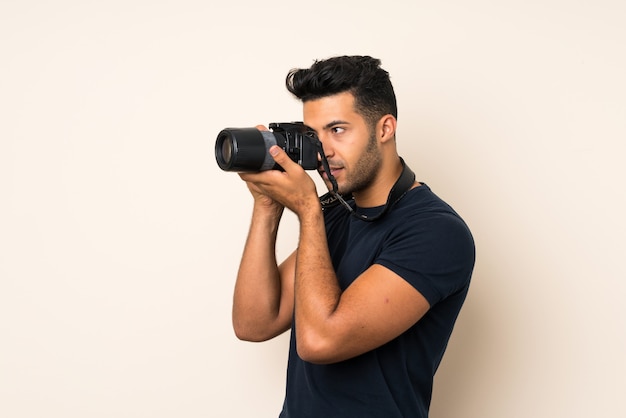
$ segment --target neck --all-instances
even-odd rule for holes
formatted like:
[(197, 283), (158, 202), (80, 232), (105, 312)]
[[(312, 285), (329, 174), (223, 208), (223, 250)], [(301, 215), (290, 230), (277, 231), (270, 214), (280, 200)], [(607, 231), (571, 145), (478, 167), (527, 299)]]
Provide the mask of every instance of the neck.
[(403, 168), (400, 158), (396, 156), (395, 158), (382, 164), (379, 173), (368, 187), (358, 192), (353, 192), (353, 197), (357, 206), (364, 208), (382, 206), (387, 202), (390, 191), (398, 179), (402, 172)]

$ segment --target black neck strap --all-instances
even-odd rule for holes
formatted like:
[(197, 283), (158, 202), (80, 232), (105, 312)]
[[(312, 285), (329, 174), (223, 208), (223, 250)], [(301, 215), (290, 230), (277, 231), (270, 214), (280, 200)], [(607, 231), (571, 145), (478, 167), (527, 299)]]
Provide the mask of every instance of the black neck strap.
[(335, 179), (330, 173), (325, 155), (322, 154), (322, 163), (333, 188), (327, 193), (319, 198), (322, 205), (322, 210), (336, 205), (340, 203), (354, 216), (363, 221), (371, 222), (379, 219), (387, 213), (395, 203), (396, 203), (411, 189), (415, 181), (415, 175), (412, 170), (408, 167), (402, 158), (400, 158), (403, 168), (402, 172), (390, 191), (386, 204), (380, 212), (373, 216), (367, 216), (356, 212), (346, 200), (350, 200), (353, 198), (351, 195), (343, 197), (337, 191), (337, 184)]

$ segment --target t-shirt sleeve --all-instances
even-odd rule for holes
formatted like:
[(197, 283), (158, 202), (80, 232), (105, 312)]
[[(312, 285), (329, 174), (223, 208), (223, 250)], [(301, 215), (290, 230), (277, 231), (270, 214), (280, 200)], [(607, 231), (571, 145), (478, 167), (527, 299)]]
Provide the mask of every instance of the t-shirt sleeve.
[(375, 262), (393, 271), (407, 281), (427, 299), (431, 306), (468, 285), (475, 260), (475, 250), (472, 236), (467, 226), (462, 220), (452, 213), (434, 213), (424, 217), (410, 220), (405, 224), (393, 229), (387, 238), (385, 244)]

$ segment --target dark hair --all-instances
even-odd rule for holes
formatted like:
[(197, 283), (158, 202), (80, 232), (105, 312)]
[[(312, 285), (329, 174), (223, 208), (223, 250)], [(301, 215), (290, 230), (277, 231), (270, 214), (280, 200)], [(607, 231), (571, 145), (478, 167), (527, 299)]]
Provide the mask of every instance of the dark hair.
[(370, 125), (374, 125), (383, 115), (390, 114), (397, 118), (397, 105), (394, 90), (387, 71), (380, 67), (381, 61), (369, 56), (340, 56), (322, 60), (318, 60), (308, 69), (291, 69), (286, 78), (286, 85), (288, 90), (303, 102), (309, 101), (349, 91), (355, 97), (355, 110), (362, 115)]

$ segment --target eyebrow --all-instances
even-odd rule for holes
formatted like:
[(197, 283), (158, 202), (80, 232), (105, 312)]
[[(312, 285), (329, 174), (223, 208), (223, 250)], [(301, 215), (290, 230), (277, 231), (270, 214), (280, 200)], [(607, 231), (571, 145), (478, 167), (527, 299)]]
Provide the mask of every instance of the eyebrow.
[(344, 125), (349, 124), (349, 122), (340, 120), (334, 120), (334, 121), (327, 123), (329, 124), (324, 125), (323, 129), (326, 130), (332, 128), (337, 125)]

